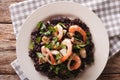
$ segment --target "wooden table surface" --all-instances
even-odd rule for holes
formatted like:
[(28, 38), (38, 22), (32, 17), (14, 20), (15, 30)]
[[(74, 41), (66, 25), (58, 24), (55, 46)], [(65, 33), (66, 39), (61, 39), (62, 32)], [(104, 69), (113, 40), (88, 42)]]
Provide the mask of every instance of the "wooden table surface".
[[(13, 30), (13, 28), (10, 16), (9, 10), (8, 8), (10, 4), (22, 1), (24, 0), (0, 0), (0, 80), (20, 80), (18, 76), (17, 76), (15, 72), (12, 68), (10, 64), (12, 61), (16, 59), (16, 41), (15, 36)], [(114, 56), (110, 59), (109, 59), (107, 64), (103, 72), (99, 78), (96, 80), (120, 80), (120, 54), (119, 54), (120, 52)]]

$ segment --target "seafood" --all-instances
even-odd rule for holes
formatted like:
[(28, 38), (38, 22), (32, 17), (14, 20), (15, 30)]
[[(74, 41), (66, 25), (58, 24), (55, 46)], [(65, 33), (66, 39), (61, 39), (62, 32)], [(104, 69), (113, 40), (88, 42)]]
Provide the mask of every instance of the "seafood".
[(67, 46), (67, 50), (66, 55), (61, 58), (60, 61), (63, 62), (69, 58), (69, 57), (72, 53), (72, 44), (70, 39), (64, 39), (62, 43), (63, 44)]
[(84, 42), (86, 42), (86, 33), (82, 28), (77, 25), (72, 25), (71, 27), (70, 25), (69, 31), (72, 35), (75, 31), (78, 31), (83, 37)]
[(29, 48), (29, 55), (34, 62), (35, 69), (39, 72), (42, 72), (50, 78), (50, 80), (53, 80), (57, 78), (57, 80), (66, 80), (66, 79), (68, 80), (73, 77), (76, 77), (80, 72), (84, 71), (85, 67), (88, 66), (93, 63), (94, 59), (94, 45), (92, 41), (92, 36), (86, 24), (79, 19), (71, 19), (67, 17), (58, 17), (60, 16), (49, 19), (51, 20), (40, 21), (36, 26), (35, 30), (33, 30), (31, 34), (31, 38)]
[[(55, 64), (55, 60), (50, 50), (44, 46), (43, 47), (42, 45), (41, 50), (43, 54), (44, 55), (45, 55), (50, 64)], [(50, 61), (49, 59), (50, 56)]]
[(62, 26), (61, 27), (58, 23), (55, 27), (56, 27), (58, 32), (57, 36), (59, 40), (61, 40), (63, 36), (63, 31), (64, 33)]
[[(81, 65), (81, 60), (79, 56), (75, 54), (73, 54), (71, 58), (70, 58), (67, 66), (70, 71), (78, 69)], [(71, 62), (74, 61), (73, 65), (71, 67)]]

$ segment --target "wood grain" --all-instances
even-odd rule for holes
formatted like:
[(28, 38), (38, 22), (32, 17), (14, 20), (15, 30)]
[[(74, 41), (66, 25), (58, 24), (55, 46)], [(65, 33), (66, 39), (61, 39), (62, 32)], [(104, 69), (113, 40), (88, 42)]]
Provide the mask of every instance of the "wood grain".
[(3, 51), (1, 52), (0, 50), (0, 65), (9, 64), (14, 60), (16, 59), (16, 55), (15, 51), (16, 50), (12, 51), (8, 50), (10, 51)]
[(116, 74), (116, 73), (120, 74), (120, 52), (119, 52), (114, 56), (110, 58), (112, 59), (109, 59), (105, 69), (104, 70), (103, 74), (104, 73), (109, 73), (107, 74), (112, 73)]
[(11, 21), (9, 9), (10, 4), (16, 3), (24, 0), (0, 0), (0, 23), (11, 23)]
[(0, 80), (20, 80), (18, 76), (16, 75), (0, 75)]
[[(15, 50), (15, 45), (16, 47), (15, 42), (16, 44), (15, 36), (13, 30), (12, 24), (0, 24), (0, 51), (13, 50)], [(7, 43), (7, 44), (6, 45), (6, 43)]]
[(16, 59), (15, 48), (16, 50), (15, 46), (16, 40), (15, 41), (15, 36), (13, 30), (12, 24), (0, 24), (0, 74), (15, 74), (15, 72), (11, 66), (10, 63), (14, 60)]
[(118, 52), (118, 53), (109, 59), (107, 64), (103, 72), (97, 80), (120, 80), (120, 62), (119, 64), (120, 60), (120, 52)]
[[(100, 78), (96, 80), (120, 80), (120, 74), (110, 74), (108, 75), (104, 75)], [(18, 76), (16, 75), (0, 75), (0, 80), (20, 80)]]
[[(120, 80), (120, 74), (108, 74), (110, 75), (107, 74), (105, 75), (104, 75), (100, 78), (96, 80)], [(0, 80), (20, 80), (18, 76), (16, 75), (0, 75)]]
[(11, 66), (10, 63), (14, 60), (16, 59), (15, 48), (16, 50), (15, 46), (16, 48), (15, 43), (16, 43), (15, 36), (13, 30), (12, 24), (0, 24), (0, 74), (15, 74), (15, 72)]
[(4, 75), (8, 74), (13, 75), (11, 74), (16, 74), (14, 70), (13, 69), (10, 64), (3, 64), (5, 65), (0, 65), (0, 74), (6, 74)]
[(104, 75), (100, 76), (97, 80), (120, 80), (120, 74), (102, 74)]
[(12, 24), (0, 24), (0, 41), (4, 40), (5, 42), (5, 40), (8, 41), (15, 41), (15, 37)]

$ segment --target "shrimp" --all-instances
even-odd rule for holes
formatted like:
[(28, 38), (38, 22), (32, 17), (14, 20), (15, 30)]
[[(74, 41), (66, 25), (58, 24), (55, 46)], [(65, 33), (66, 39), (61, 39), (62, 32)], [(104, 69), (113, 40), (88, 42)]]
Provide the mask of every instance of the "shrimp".
[[(81, 65), (81, 60), (79, 56), (75, 54), (73, 54), (71, 58), (69, 60), (67, 66), (70, 71), (78, 69)], [(75, 60), (74, 61), (76, 62), (72, 65), (71, 66), (71, 61)]]
[(61, 63), (60, 59), (62, 56), (62, 55), (59, 51), (55, 50), (52, 50), (51, 53), (55, 56), (59, 55), (58, 56), (60, 57), (56, 58), (56, 63), (54, 65), (60, 64)]
[(82, 28), (77, 25), (72, 25), (71, 27), (70, 25), (69, 32), (71, 33), (75, 33), (73, 32), (78, 31), (83, 37), (84, 42), (86, 42), (86, 33)]
[(55, 27), (57, 28), (58, 32), (57, 36), (59, 40), (61, 40), (63, 36), (63, 31), (64, 33), (62, 26), (61, 27), (58, 23)]
[(42, 46), (41, 49), (42, 54), (45, 56), (47, 55), (47, 52), (45, 46)]
[[(54, 65), (56, 63), (54, 58), (50, 50), (44, 46), (42, 46), (41, 49), (42, 54), (47, 57), (45, 58), (47, 59), (49, 63)], [(50, 61), (49, 59), (50, 56)]]
[(65, 55), (59, 60), (62, 62), (66, 61), (72, 53), (72, 44), (70, 40), (71, 39), (64, 39), (62, 42), (63, 45), (66, 45), (68, 50), (67, 49), (66, 55)]

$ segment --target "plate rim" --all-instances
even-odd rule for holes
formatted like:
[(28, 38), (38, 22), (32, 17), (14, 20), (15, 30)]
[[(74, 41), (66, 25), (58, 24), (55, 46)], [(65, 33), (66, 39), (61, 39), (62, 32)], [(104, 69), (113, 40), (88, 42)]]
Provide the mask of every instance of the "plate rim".
[[(17, 46), (19, 46), (19, 41), (20, 43), (19, 39), (21, 35), (23, 28), (24, 30), (25, 23), (30, 19), (28, 18), (32, 18), (31, 17), (34, 13), (40, 9), (42, 9), (42, 8), (52, 4), (64, 3), (77, 4), (78, 4), (83, 7), (83, 6), (78, 3), (65, 1), (57, 1), (59, 2), (54, 2), (46, 4), (42, 6), (41, 6), (35, 10), (30, 14), (22, 25), (21, 29), (18, 35), (17, 43), (16, 44), (16, 48), (17, 56), (19, 64), (21, 65), (21, 63), (19, 61), (20, 60), (18, 54), (19, 54), (18, 51), (19, 53), (18, 49), (19, 50)], [(105, 65), (106, 65), (108, 59), (109, 53), (109, 43), (108, 45), (109, 41), (108, 35), (106, 30), (107, 37), (107, 41), (108, 51), (108, 56), (106, 58)], [(101, 23), (102, 21), (95, 15), (96, 14), (91, 11), (92, 14), (96, 16), (99, 20)], [(104, 67), (101, 72), (104, 70), (105, 66), (104, 65)], [(89, 12), (90, 10), (86, 8)], [(105, 26), (103, 23), (101, 24), (104, 26)], [(101, 74), (102, 73), (100, 73), (97, 77)], [(105, 27), (104, 28), (105, 30)], [(106, 54), (107, 54), (107, 53), (106, 52)], [(23, 70), (23, 72), (24, 72), (24, 71)]]

